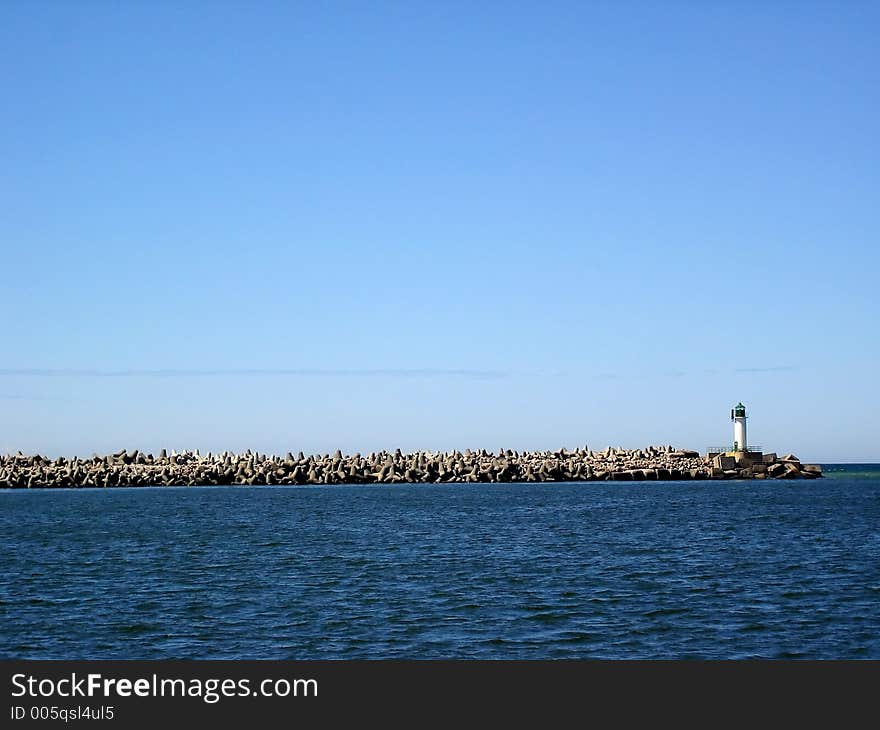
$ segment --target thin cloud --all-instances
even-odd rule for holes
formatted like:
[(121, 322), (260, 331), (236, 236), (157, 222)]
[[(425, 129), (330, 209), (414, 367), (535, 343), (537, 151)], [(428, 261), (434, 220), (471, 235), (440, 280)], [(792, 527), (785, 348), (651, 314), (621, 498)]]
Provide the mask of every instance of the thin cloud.
[(798, 368), (794, 366), (772, 366), (768, 367), (756, 367), (736, 368), (734, 372), (747, 373), (763, 373), (786, 372), (796, 371)]
[(621, 380), (626, 379), (633, 380), (641, 380), (658, 377), (669, 378), (681, 378), (687, 375), (686, 371), (674, 370), (657, 370), (630, 372), (616, 372), (606, 371), (592, 374), (592, 378), (598, 380)]
[(46, 377), (125, 378), (178, 378), (235, 376), (254, 377), (279, 376), (306, 377), (381, 377), (404, 378), (440, 378), (445, 377), (475, 379), (497, 379), (508, 377), (511, 373), (505, 370), (481, 369), (435, 369), (429, 368), (407, 369), (380, 368), (374, 369), (273, 368), (199, 369), (76, 369), (0, 368), (0, 376)]
[(668, 370), (662, 372), (661, 375), (668, 377), (678, 378), (686, 376), (686, 371), (676, 370)]
[[(692, 374), (685, 370), (675, 369), (625, 373), (608, 371), (592, 374), (593, 379), (602, 380), (639, 379), (654, 377), (673, 378), (677, 379), (688, 377)], [(702, 370), (702, 375), (717, 376), (733, 373), (772, 373), (793, 372), (800, 369), (794, 366), (769, 366), (767, 367), (747, 367), (721, 370), (712, 368)]]

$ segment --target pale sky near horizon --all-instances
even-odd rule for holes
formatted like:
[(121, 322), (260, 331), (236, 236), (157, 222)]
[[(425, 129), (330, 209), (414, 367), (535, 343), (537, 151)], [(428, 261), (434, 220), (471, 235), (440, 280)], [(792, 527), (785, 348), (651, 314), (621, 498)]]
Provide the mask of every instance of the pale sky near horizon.
[(662, 442), (700, 449), (732, 440), (729, 410), (740, 399), (749, 407), (751, 442), (810, 461), (880, 461), (878, 174), (880, 167), (880, 4), (853, 2), (525, 2), (131, 3), (10, 1), (0, 5), (0, 241), (4, 337), (0, 341), (0, 450), (85, 455), (124, 448), (289, 451), (640, 446)]

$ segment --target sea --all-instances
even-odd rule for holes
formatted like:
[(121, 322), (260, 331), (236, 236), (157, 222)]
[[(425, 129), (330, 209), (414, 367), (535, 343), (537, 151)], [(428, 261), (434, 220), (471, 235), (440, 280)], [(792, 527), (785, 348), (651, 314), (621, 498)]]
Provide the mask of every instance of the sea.
[(825, 465), (826, 479), (805, 481), (590, 482), (583, 483), (11, 490), (0, 491), (0, 657), (41, 659), (440, 659), (608, 659), (747, 658), (880, 659), (880, 464)]

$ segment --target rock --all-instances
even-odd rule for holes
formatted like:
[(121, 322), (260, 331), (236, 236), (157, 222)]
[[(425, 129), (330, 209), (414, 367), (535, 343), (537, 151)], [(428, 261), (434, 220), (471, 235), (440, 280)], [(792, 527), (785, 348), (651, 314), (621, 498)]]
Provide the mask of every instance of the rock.
[(495, 457), (484, 449), (435, 454), (427, 451), (404, 454), (401, 450), (374, 452), (367, 457), (345, 455), (339, 450), (321, 455), (269, 455), (249, 450), (241, 454), (167, 450), (156, 457), (136, 450), (122, 450), (106, 456), (94, 455), (86, 459), (60, 457), (54, 460), (41, 454), (0, 456), (0, 487), (49, 487), (250, 484), (317, 484), (364, 483), (511, 482), (613, 480), (617, 481), (682, 479), (731, 478), (731, 473), (752, 477), (821, 478), (820, 465), (801, 465), (791, 454), (778, 463), (772, 453), (763, 458), (753, 451), (732, 457), (717, 455), (710, 462), (690, 450), (651, 446), (632, 450), (610, 447), (599, 453), (587, 449), (523, 452), (500, 449)]

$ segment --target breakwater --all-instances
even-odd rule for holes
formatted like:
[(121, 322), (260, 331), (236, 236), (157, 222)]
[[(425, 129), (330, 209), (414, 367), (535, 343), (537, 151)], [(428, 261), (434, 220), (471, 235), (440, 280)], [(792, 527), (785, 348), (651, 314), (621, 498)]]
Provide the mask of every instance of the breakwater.
[(126, 450), (103, 456), (59, 458), (20, 454), (0, 456), (0, 487), (11, 488), (248, 485), (301, 485), (395, 483), (484, 483), (722, 479), (813, 478), (822, 477), (819, 465), (802, 464), (793, 454), (778, 459), (775, 454), (700, 455), (697, 451), (676, 449), (671, 446), (650, 446), (643, 449), (626, 450), (610, 447), (601, 451), (584, 449), (549, 451), (471, 451), (429, 452), (374, 452), (366, 456), (335, 454), (277, 456), (248, 451), (241, 453), (162, 452), (158, 455)]

